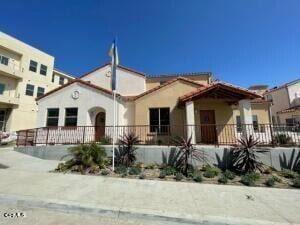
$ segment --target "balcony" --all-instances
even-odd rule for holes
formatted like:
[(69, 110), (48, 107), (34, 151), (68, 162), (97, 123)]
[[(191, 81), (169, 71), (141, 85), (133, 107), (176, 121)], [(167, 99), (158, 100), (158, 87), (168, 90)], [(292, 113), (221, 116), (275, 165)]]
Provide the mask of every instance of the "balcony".
[(0, 75), (4, 75), (10, 77), (18, 79), (22, 79), (23, 78), (22, 73), (19, 67), (16, 65), (10, 62), (9, 61), (8, 65), (2, 64), (0, 62)]
[(2, 103), (12, 105), (18, 105), (19, 103), (19, 98), (15, 97), (13, 97), (5, 95), (0, 95), (0, 103)]

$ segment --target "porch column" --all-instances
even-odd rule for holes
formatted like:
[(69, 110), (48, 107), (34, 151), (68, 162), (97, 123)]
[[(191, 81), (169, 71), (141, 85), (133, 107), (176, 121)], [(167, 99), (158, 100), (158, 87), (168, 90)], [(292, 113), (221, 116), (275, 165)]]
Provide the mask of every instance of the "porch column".
[(252, 113), (251, 104), (250, 100), (240, 100), (239, 103), (240, 116), (241, 120), (242, 128), (242, 132), (244, 137), (249, 137), (252, 132), (253, 127), (252, 126), (253, 121), (252, 118)]
[(195, 124), (194, 107), (194, 103), (193, 101), (189, 101), (187, 102), (186, 103), (186, 116), (187, 134), (187, 138), (191, 137), (192, 135), (192, 144), (194, 144), (196, 143), (195, 128)]

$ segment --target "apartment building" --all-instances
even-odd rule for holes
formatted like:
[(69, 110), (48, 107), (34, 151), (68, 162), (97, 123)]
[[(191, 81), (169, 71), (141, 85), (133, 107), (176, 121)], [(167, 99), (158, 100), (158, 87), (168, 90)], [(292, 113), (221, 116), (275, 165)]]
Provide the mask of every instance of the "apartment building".
[(300, 123), (300, 79), (295, 80), (279, 86), (273, 88), (264, 93), (264, 97), (268, 100), (273, 102), (270, 108), (271, 117), (274, 124), (281, 124), (294, 125)]
[(0, 131), (14, 131), (22, 129), (26, 129), (36, 127), (36, 117), (38, 108), (35, 99), (43, 94), (64, 84), (73, 79), (75, 79), (72, 76), (54, 68), (54, 57), (19, 40), (0, 31)]

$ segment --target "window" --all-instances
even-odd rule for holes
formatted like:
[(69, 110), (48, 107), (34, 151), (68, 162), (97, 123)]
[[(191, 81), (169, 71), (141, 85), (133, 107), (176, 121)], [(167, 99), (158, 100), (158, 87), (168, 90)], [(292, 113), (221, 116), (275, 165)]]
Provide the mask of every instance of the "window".
[(6, 65), (8, 65), (9, 59), (8, 57), (2, 56), (0, 54), (0, 60), (1, 64)]
[(25, 94), (29, 96), (33, 96), (34, 94), (34, 85), (28, 84), (27, 83), (26, 89), (26, 93)]
[(254, 131), (257, 132), (259, 131), (258, 123), (258, 119), (257, 115), (252, 115), (253, 127)]
[(5, 131), (5, 127), (6, 121), (5, 122), (6, 118), (6, 111), (4, 110), (0, 110), (0, 131)]
[(296, 123), (295, 122), (294, 118), (287, 118), (286, 121), (286, 126), (292, 126)]
[(5, 84), (1, 83), (0, 84), (0, 94), (2, 95), (4, 92), (5, 88)]
[(42, 64), (41, 65), (40, 70), (40, 74), (43, 75), (47, 75), (47, 66), (46, 66)]
[(55, 79), (55, 74), (52, 74), (52, 83), (54, 83)]
[(59, 84), (62, 85), (64, 84), (64, 77), (59, 77)]
[(66, 108), (65, 113), (65, 126), (77, 126), (77, 122), (78, 108)]
[(36, 61), (30, 60), (29, 70), (33, 72), (36, 72), (37, 71), (37, 67), (38, 63)]
[(38, 87), (37, 92), (37, 97), (39, 97), (43, 95), (44, 95), (45, 89), (46, 88)]
[(47, 121), (46, 126), (58, 126), (59, 113), (59, 109), (57, 108), (49, 108), (47, 112)]
[(237, 132), (242, 132), (242, 127), (241, 120), (240, 116), (236, 116), (236, 120)]
[(272, 100), (272, 96), (273, 95), (269, 94), (265, 96), (267, 97), (265, 98), (269, 101), (272, 101), (273, 99)]
[(169, 129), (170, 121), (170, 117), (169, 108), (151, 108), (149, 109), (150, 127), (150, 132), (164, 133), (168, 133)]

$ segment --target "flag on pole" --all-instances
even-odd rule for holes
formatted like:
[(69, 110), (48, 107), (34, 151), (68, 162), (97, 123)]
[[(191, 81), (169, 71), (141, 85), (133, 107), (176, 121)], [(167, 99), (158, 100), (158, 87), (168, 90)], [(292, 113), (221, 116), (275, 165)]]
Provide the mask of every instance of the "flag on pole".
[(111, 65), (112, 73), (111, 86), (113, 93), (113, 132), (112, 151), (112, 169), (114, 172), (115, 162), (115, 151), (116, 133), (116, 125), (118, 113), (117, 114), (116, 97), (116, 70), (117, 66), (119, 63), (117, 47), (117, 42), (116, 38), (115, 38), (109, 51), (109, 55), (111, 58)]
[(109, 53), (108, 53), (111, 58), (112, 75), (111, 86), (113, 91), (116, 90), (116, 69), (118, 64), (119, 66), (119, 61), (117, 47), (117, 39), (115, 38), (109, 51)]

